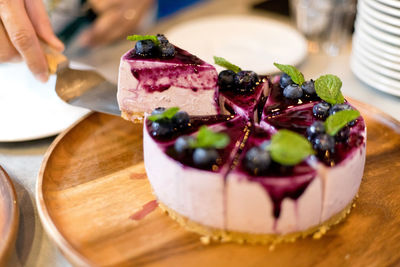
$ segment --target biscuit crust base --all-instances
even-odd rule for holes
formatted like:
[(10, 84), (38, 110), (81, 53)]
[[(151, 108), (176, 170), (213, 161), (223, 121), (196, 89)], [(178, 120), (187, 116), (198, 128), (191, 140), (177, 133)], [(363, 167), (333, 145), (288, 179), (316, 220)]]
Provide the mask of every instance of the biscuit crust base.
[(240, 244), (256, 244), (269, 245), (272, 250), (275, 245), (284, 242), (295, 242), (297, 239), (311, 236), (315, 239), (321, 238), (331, 227), (343, 221), (355, 205), (354, 200), (349, 204), (340, 212), (321, 224), (310, 228), (304, 231), (291, 233), (283, 235), (275, 234), (256, 234), (222, 230), (208, 227), (193, 221), (183, 216), (159, 202), (159, 207), (174, 220), (187, 230), (201, 235), (200, 241), (204, 244), (208, 244), (211, 242), (232, 242)]

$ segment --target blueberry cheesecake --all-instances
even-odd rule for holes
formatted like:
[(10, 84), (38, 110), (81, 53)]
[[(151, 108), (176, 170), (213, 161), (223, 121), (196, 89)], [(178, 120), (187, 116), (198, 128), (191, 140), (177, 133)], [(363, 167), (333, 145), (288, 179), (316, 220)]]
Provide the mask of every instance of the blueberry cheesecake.
[[(147, 175), (161, 208), (187, 229), (203, 235), (205, 243), (211, 240), (269, 244), (292, 240), (309, 235), (319, 237), (348, 214), (361, 182), (364, 168), (366, 151), (366, 125), (360, 114), (341, 94), (341, 80), (333, 75), (324, 75), (316, 79), (305, 80), (303, 74), (293, 66), (274, 64), (284, 73), (272, 84), (268, 77), (261, 77), (252, 71), (244, 70), (221, 58), (215, 57), (215, 63), (226, 68), (218, 74), (212, 66), (202, 61), (198, 65), (189, 63), (180, 57), (184, 51), (168, 43), (163, 35), (150, 37), (157, 38), (158, 43), (148, 37), (141, 37), (145, 42), (137, 41), (135, 49), (124, 56), (121, 65), (129, 66), (129, 71), (119, 76), (130, 75), (134, 81), (126, 88), (119, 87), (119, 101), (121, 109), (128, 119), (137, 112), (145, 113), (143, 132), (144, 161)], [(160, 68), (168, 68), (175, 61), (174, 78), (163, 85), (165, 80)], [(140, 66), (147, 68), (144, 76), (137, 74), (143, 70)], [(158, 101), (155, 92), (162, 96)], [(190, 87), (196, 83), (196, 90)], [(146, 81), (149, 76), (153, 81)], [(186, 94), (180, 95), (179, 90)]]
[(129, 120), (139, 120), (143, 117), (144, 113), (149, 113), (155, 108), (160, 106), (168, 108), (169, 107), (179, 106), (192, 115), (208, 115), (217, 114), (218, 107), (215, 104), (215, 93), (217, 85), (217, 73), (215, 67), (207, 63), (186, 51), (175, 46), (169, 42), (165, 36), (160, 34), (155, 36), (151, 35), (142, 36), (138, 35), (133, 35), (128, 37), (129, 40), (136, 41), (134, 48), (122, 56), (120, 61), (117, 98), (121, 112), (123, 117)]

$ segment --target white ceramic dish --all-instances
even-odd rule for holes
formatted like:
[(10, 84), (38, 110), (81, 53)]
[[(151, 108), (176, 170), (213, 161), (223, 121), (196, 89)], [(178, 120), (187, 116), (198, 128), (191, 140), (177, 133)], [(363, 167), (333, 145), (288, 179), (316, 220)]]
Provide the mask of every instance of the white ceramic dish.
[(386, 32), (395, 36), (400, 36), (400, 27), (396, 27), (390, 24), (385, 23), (379, 20), (378, 20), (371, 16), (369, 16), (364, 12), (359, 12), (358, 15), (357, 19), (369, 24), (374, 27), (381, 30)]
[(364, 31), (364, 29), (360, 28), (356, 28), (356, 32), (355, 34), (359, 40), (369, 46), (373, 47), (383, 53), (389, 54), (394, 56), (396, 57), (400, 57), (400, 47), (394, 46), (384, 42), (377, 39), (376, 39)]
[(0, 137), (0, 142), (11, 142), (24, 141), (48, 137), (57, 134), (67, 128), (90, 111), (88, 110), (71, 106), (59, 99), (55, 92), (55, 87), (56, 77), (53, 75), (47, 83), (43, 84), (35, 80), (35, 79), (23, 62), (16, 64), (0, 64), (0, 82), (1, 86), (0, 93), (0, 120), (1, 124)]
[[(264, 17), (233, 15), (200, 18), (178, 25), (166, 32), (166, 35), (171, 42), (198, 56), (207, 62), (213, 63), (213, 56), (220, 56), (239, 66), (243, 69), (255, 71), (260, 74), (267, 74), (279, 71), (273, 66), (273, 62), (278, 62), (284, 64), (298, 65), (303, 61), (307, 54), (307, 41), (297, 30), (292, 27), (272, 19)], [(218, 71), (223, 68), (217, 67)]]
[(376, 47), (374, 45), (364, 41), (360, 38), (359, 34), (354, 34), (353, 37), (353, 47), (356, 45), (361, 47), (361, 48), (367, 52), (384, 60), (391, 63), (400, 64), (400, 56), (398, 56), (388, 53), (387, 52)]
[[(400, 81), (400, 71), (396, 71), (395, 69), (386, 67), (387, 66), (383, 66), (382, 62), (376, 62), (380, 60), (370, 56), (362, 50), (356, 50), (358, 49), (354, 50), (353, 51), (353, 56), (357, 57), (359, 62), (366, 66), (369, 69), (379, 74), (385, 75), (389, 78)], [(400, 70), (400, 69), (397, 68), (397, 70)]]
[(391, 69), (395, 71), (400, 71), (400, 63), (393, 62), (381, 56), (376, 54), (370, 51), (374, 49), (365, 48), (357, 39), (353, 39), (353, 52), (357, 52), (357, 53), (375, 63), (387, 68)]
[(368, 5), (363, 1), (358, 1), (358, 13), (360, 13), (364, 12), (373, 17), (383, 22), (391, 24), (398, 27), (400, 24), (400, 18), (394, 17), (386, 14), (374, 9)]
[(382, 75), (380, 75), (370, 70), (363, 65), (358, 61), (357, 57), (352, 56), (351, 61), (351, 68), (354, 74), (363, 82), (372, 87), (376, 89), (396, 96), (400, 96), (400, 83), (393, 80)]
[(391, 6), (396, 8), (400, 8), (400, 1), (396, 0), (377, 0), (378, 2)]
[(361, 29), (365, 32), (366, 32), (371, 36), (376, 39), (380, 40), (383, 42), (390, 44), (394, 46), (400, 47), (400, 37), (386, 33), (380, 30), (379, 30), (365, 22), (363, 20), (357, 19), (355, 25), (356, 28)]
[(400, 17), (400, 7), (394, 7), (383, 4), (374, 0), (364, 0), (370, 7), (376, 10), (387, 14), (392, 16), (399, 17)]

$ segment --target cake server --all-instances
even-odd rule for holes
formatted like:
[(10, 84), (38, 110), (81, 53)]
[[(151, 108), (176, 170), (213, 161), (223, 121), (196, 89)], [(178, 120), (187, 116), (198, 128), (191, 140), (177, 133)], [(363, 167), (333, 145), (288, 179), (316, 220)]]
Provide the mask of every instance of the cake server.
[(50, 72), (57, 74), (56, 86), (55, 90), (58, 96), (65, 102), (72, 105), (89, 109), (95, 111), (120, 116), (121, 114), (118, 105), (116, 96), (117, 94), (117, 85), (108, 81), (100, 74), (94, 70), (80, 70), (70, 68), (68, 59), (63, 55), (46, 46), (45, 50)]

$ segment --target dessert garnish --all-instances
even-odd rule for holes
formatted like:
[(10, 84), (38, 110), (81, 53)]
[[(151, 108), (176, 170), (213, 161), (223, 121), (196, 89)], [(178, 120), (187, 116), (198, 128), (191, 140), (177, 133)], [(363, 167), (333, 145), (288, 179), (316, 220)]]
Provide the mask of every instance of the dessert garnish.
[(306, 138), (299, 134), (289, 130), (283, 129), (274, 134), (271, 139), (271, 144), (266, 149), (270, 151), (271, 157), (274, 161), (287, 166), (291, 166), (295, 165), (299, 163), (309, 156), (315, 154), (311, 144)]
[(350, 132), (350, 128), (347, 126), (361, 115), (357, 110), (342, 110), (336, 112), (328, 117), (325, 122), (319, 121), (314, 122), (310, 127), (308, 127), (306, 132), (309, 140), (312, 142), (314, 149), (318, 151), (319, 156), (323, 158), (326, 157), (335, 152), (335, 142), (344, 142), (348, 139)]
[(285, 65), (277, 63), (274, 63), (275, 66), (284, 73), (280, 78), (280, 85), (283, 89), (283, 94), (286, 98), (293, 99), (300, 99), (305, 95), (310, 96), (315, 95), (315, 86), (313, 80), (305, 81), (304, 76), (296, 67), (289, 65)]
[(222, 57), (218, 57), (214, 56), (214, 63), (227, 69), (220, 72), (218, 76), (218, 84), (221, 90), (234, 90), (238, 92), (244, 93), (253, 92), (255, 87), (259, 84), (259, 78), (257, 74), (253, 71), (244, 71), (239, 67), (231, 63)]
[(246, 169), (255, 175), (261, 175), (266, 174), (272, 161), (284, 166), (292, 166), (299, 163), (309, 156), (315, 154), (311, 144), (306, 138), (299, 134), (289, 130), (283, 129), (273, 135), (271, 141), (263, 142), (261, 145), (253, 147), (249, 150), (247, 152), (245, 156), (244, 162)]
[(133, 41), (137, 41), (135, 45), (135, 54), (142, 57), (149, 57), (153, 58), (159, 56), (163, 58), (169, 58), (174, 57), (176, 53), (174, 45), (171, 44), (165, 36), (161, 34), (155, 35), (131, 35), (127, 37), (127, 40)]
[(151, 132), (152, 136), (160, 138), (164, 138), (171, 137), (175, 133), (181, 130), (186, 129), (189, 125), (189, 115), (183, 111), (179, 111), (179, 107), (173, 107), (166, 109), (162, 107), (157, 107), (159, 108), (154, 109), (152, 113), (148, 118), (149, 121), (151, 121)]
[(192, 156), (194, 164), (199, 167), (206, 168), (210, 167), (216, 163), (219, 157), (218, 149), (223, 149), (229, 144), (230, 140), (228, 134), (215, 132), (210, 129), (206, 126), (202, 126), (199, 131), (196, 137), (190, 136), (185, 135), (178, 138), (175, 143), (174, 146), (175, 151), (182, 156)]
[(331, 74), (327, 74), (318, 78), (315, 82), (315, 90), (317, 94), (320, 98), (328, 103), (335, 105), (336, 104), (340, 104), (344, 103), (344, 98), (342, 94), (340, 88), (341, 90), (342, 83), (340, 79), (336, 76)]

